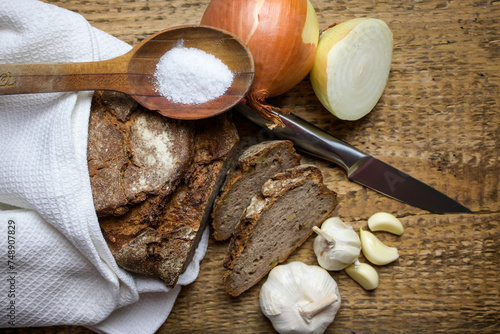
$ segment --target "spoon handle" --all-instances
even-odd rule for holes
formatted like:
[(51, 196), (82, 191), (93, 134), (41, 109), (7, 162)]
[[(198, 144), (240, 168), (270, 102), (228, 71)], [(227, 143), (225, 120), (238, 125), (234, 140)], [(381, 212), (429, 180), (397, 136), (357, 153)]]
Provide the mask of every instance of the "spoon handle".
[(0, 95), (72, 91), (95, 90), (113, 90), (125, 93), (129, 93), (130, 87), (127, 77), (127, 70), (128, 58), (124, 56), (104, 61), (72, 63), (32, 63), (0, 64)]

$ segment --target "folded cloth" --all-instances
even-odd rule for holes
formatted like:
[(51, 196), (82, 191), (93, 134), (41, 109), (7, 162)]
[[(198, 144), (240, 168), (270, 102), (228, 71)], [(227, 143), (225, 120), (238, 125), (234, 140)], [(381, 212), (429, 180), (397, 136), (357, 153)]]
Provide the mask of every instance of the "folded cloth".
[[(66, 325), (81, 325), (103, 333), (154, 333), (166, 320), (182, 285), (190, 284), (198, 276), (200, 260), (204, 257), (208, 242), (208, 230), (204, 234), (194, 258), (187, 271), (180, 277), (178, 285), (170, 291), (160, 280), (133, 275), (118, 267), (101, 233), (93, 203), (86, 159), (88, 125), (92, 92), (70, 92), (0, 96), (0, 280), (3, 287), (0, 296), (0, 327), (20, 327)], [(131, 50), (129, 45), (93, 27), (81, 16), (73, 12), (35, 0), (0, 0), (0, 63), (39, 62), (80, 62), (110, 59)], [(6, 73), (0, 73), (0, 87), (8, 83)]]

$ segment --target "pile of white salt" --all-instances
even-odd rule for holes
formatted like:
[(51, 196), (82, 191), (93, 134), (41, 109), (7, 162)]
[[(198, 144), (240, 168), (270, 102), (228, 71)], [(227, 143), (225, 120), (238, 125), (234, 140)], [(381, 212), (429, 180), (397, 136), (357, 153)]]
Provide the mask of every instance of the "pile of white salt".
[(175, 103), (188, 104), (199, 104), (207, 102), (223, 95), (231, 85), (234, 75), (224, 63), (213, 55), (196, 48), (185, 48), (182, 43), (170, 50), (163, 55), (157, 65), (154, 76), (156, 80), (156, 87), (158, 92), (163, 96)]

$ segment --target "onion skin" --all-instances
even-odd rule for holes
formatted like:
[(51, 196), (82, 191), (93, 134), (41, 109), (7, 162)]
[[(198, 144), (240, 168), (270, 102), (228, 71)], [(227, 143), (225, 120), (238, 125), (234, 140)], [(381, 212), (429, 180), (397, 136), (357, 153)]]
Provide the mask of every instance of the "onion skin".
[(319, 38), (319, 26), (315, 11), (309, 0), (212, 0), (206, 9), (200, 24), (220, 28), (239, 36), (246, 43), (252, 53), (255, 64), (255, 75), (254, 82), (247, 96), (249, 105), (265, 118), (276, 123), (276, 119), (265, 111), (278, 109), (265, 104), (265, 98), (277, 96), (286, 92), (295, 86), (307, 76), (314, 63), (315, 53)]

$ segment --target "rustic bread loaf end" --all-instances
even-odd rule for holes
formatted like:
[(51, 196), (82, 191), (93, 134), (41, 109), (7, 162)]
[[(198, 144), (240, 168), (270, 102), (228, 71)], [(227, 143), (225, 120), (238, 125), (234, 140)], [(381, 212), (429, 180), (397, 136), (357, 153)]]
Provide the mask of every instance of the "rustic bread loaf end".
[(242, 216), (229, 245), (228, 254), (223, 266), (228, 269), (223, 278), (227, 292), (233, 296), (237, 296), (256, 284), (275, 266), (283, 261), (313, 233), (312, 228), (320, 224), (331, 215), (337, 204), (336, 194), (324, 185), (321, 172), (317, 167), (309, 165), (300, 165), (275, 175), (262, 186), (262, 191), (254, 196)]
[(120, 216), (129, 211), (132, 206), (143, 201), (151, 195), (167, 196), (173, 191), (192, 160), (194, 130), (189, 123), (167, 118), (139, 106), (126, 95), (120, 93), (99, 91), (94, 94), (90, 115), (87, 156), (95, 209), (99, 217), (111, 215)]

